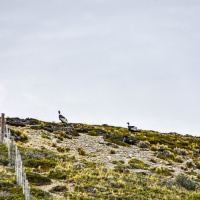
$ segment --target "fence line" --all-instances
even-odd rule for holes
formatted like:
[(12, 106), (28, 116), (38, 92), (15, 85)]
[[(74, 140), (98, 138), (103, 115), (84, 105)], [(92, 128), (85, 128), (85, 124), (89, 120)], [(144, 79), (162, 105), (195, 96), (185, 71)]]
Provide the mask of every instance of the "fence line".
[[(1, 122), (0, 134), (1, 132), (0, 139), (0, 143), (4, 143), (6, 146), (8, 150), (8, 158), (9, 166), (13, 166), (15, 167), (15, 171), (17, 183), (21, 188), (22, 186), (23, 193), (25, 196), (25, 200), (30, 200), (30, 189), (28, 180), (26, 178), (26, 174), (24, 170), (21, 155), (15, 142), (14, 141), (14, 137), (12, 136), (11, 135), (10, 131), (7, 126), (4, 119), (1, 119), (2, 124)], [(1, 116), (4, 117), (3, 113)]]

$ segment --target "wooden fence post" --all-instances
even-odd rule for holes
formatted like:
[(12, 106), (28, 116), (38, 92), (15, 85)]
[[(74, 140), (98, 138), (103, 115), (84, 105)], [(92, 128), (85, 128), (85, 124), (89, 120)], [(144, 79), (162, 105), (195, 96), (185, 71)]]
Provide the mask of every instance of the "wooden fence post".
[(4, 137), (5, 127), (5, 123), (4, 125), (5, 121), (5, 115), (3, 112), (1, 115), (1, 139), (0, 137), (1, 143), (3, 143)]

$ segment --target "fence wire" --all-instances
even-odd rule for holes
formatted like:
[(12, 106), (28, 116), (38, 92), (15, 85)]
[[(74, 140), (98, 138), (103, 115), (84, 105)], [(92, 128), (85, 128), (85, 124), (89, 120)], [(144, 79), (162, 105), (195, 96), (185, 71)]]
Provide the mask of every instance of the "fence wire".
[(15, 142), (14, 143), (14, 138), (15, 137), (11, 136), (10, 129), (9, 131), (7, 124), (5, 127), (4, 137), (3, 138), (3, 142), (6, 146), (8, 150), (8, 156), (9, 166), (13, 166), (15, 167), (15, 171), (17, 183), (21, 188), (22, 186), (23, 193), (25, 196), (25, 200), (30, 200), (30, 189), (28, 180), (26, 179), (26, 175), (25, 171), (23, 167), (23, 163), (22, 160), (21, 155)]

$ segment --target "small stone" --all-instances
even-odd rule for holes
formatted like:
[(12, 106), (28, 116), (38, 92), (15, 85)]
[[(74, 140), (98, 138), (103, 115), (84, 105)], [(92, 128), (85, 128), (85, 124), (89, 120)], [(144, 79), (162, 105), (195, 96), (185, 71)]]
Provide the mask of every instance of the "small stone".
[(111, 156), (107, 156), (108, 159), (111, 160)]

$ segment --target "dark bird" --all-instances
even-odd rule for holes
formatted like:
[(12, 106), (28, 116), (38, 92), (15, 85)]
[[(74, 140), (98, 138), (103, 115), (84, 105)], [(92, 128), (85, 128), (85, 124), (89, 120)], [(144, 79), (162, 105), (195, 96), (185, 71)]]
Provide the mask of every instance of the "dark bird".
[(60, 111), (58, 111), (58, 112), (59, 116), (59, 120), (64, 123), (68, 123), (68, 121), (63, 115), (62, 116)]
[(130, 127), (129, 122), (127, 122), (128, 126), (128, 130), (132, 132), (136, 132), (138, 130), (137, 127), (133, 126), (131, 126)]

